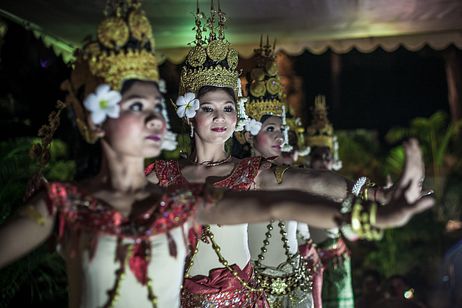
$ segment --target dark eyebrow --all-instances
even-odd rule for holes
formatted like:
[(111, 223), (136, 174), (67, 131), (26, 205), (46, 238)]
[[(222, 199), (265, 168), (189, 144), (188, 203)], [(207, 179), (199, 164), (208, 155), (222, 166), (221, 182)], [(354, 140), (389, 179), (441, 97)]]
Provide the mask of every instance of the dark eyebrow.
[[(139, 99), (148, 99), (147, 97), (136, 94), (133, 94), (125, 98), (125, 100), (129, 100), (138, 98)], [(154, 100), (159, 101), (161, 101), (163, 97), (160, 95), (158, 95), (154, 97)]]
[[(223, 105), (230, 104), (236, 105), (235, 104), (235, 102), (230, 100), (228, 101), (223, 102)], [(213, 105), (214, 103), (206, 101), (202, 101), (204, 102), (200, 102), (200, 105), (205, 104), (211, 104)]]
[(146, 97), (135, 94), (133, 94), (125, 98), (125, 100), (129, 100), (137, 98), (144, 99), (146, 99)]

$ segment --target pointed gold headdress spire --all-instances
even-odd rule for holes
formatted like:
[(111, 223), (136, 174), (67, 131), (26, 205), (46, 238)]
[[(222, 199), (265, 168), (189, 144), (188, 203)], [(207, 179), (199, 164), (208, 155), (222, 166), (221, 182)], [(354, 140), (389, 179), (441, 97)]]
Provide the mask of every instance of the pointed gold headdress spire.
[(278, 72), (278, 67), (275, 58), (274, 50), (276, 41), (274, 41), (273, 46), (270, 45), (268, 36), (267, 36), (265, 45), (263, 45), (263, 38), (261, 35), (259, 48), (255, 49), (256, 65), (250, 72), (248, 86), (248, 100), (245, 106), (246, 113), (249, 117), (258, 121), (265, 115), (283, 116), (284, 95)]
[(154, 50), (154, 40), (150, 23), (141, 7), (140, 0), (108, 0), (104, 12), (104, 18), (100, 23), (97, 29), (97, 38), (85, 44), (82, 50), (77, 51), (76, 61), (70, 79), (63, 82), (62, 89), (68, 92), (66, 103), (72, 106), (75, 113), (78, 127), (85, 140), (91, 143), (96, 142), (96, 137), (92, 135), (86, 124), (87, 120), (87, 112), (81, 102), (101, 84), (107, 84), (113, 90), (120, 91), (124, 81), (130, 79), (135, 79), (158, 82), (159, 78), (157, 60)]
[[(238, 73), (237, 69), (238, 59), (238, 54), (236, 50), (230, 47), (230, 44), (225, 39), (224, 27), (227, 19), (225, 14), (221, 9), (219, 4), (216, 10), (212, 0), (210, 14), (206, 21), (206, 27), (202, 26), (201, 20), (205, 18), (197, 3), (197, 7), (195, 17), (195, 27), (192, 29), (196, 31), (194, 45), (188, 54), (180, 76), (180, 87), (179, 94), (182, 95), (188, 92), (197, 93), (201, 87), (206, 86), (227, 87), (233, 89), (237, 98), (238, 94)], [(203, 32), (208, 32), (208, 38), (204, 39)]]
[(308, 145), (312, 147), (315, 146), (322, 146), (329, 147), (331, 150), (333, 146), (333, 128), (328, 118), (326, 102), (325, 96), (319, 95), (315, 97), (313, 112), (313, 117), (312, 121), (310, 125), (307, 129), (306, 140)]
[(342, 167), (342, 162), (339, 158), (339, 152), (338, 154), (339, 146), (337, 137), (334, 133), (333, 127), (328, 118), (328, 114), (327, 109), (325, 96), (319, 95), (315, 97), (313, 112), (313, 118), (311, 124), (306, 131), (306, 144), (311, 147), (328, 147), (333, 154), (333, 170), (340, 170)]
[(150, 23), (141, 7), (140, 0), (108, 0), (104, 13), (105, 17), (100, 23), (97, 30), (97, 39), (86, 44), (83, 48), (83, 56), (88, 62), (91, 73), (102, 79), (114, 89), (120, 90), (122, 84), (125, 79), (135, 79), (155, 81), (159, 81), (159, 75), (157, 66), (158, 62), (154, 50), (154, 40)]

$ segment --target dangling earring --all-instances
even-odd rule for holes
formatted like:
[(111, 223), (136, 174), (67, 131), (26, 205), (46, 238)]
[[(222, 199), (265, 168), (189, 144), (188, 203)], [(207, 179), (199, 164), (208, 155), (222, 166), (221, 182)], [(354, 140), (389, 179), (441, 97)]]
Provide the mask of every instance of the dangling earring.
[(194, 128), (191, 124), (190, 129), (190, 137), (193, 138), (194, 136)]

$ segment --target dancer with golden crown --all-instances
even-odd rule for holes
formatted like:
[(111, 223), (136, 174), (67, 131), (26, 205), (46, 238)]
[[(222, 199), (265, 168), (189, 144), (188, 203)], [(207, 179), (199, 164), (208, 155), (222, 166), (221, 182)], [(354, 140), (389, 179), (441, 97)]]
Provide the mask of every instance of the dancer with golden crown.
[[(166, 139), (168, 123), (162, 96), (158, 87), (159, 78), (150, 25), (138, 1), (108, 3), (106, 18), (99, 24), (97, 40), (88, 43), (79, 54), (70, 78), (62, 86), (68, 93), (65, 103), (59, 103), (60, 110), (50, 116), (51, 123), (40, 130), (44, 143), (35, 149), (37, 154), (46, 157), (53, 133), (57, 129), (60, 111), (67, 105), (72, 108), (79, 130), (86, 141), (99, 144), (102, 151), (102, 163), (98, 175), (76, 183), (52, 182), (25, 204), (19, 213), (0, 228), (0, 268), (23, 255), (44, 241), (57, 229), (60, 251), (66, 262), (69, 285), (69, 307), (178, 307), (189, 231), (194, 222), (229, 224), (267, 220), (273, 217), (280, 219), (294, 218), (295, 212), (300, 219), (309, 221), (323, 211), (326, 218), (321, 226), (329, 226), (335, 215), (339, 215), (340, 204), (303, 193), (287, 201), (280, 192), (260, 192), (234, 193), (205, 189), (203, 185), (173, 186), (163, 189), (148, 182), (144, 174), (144, 158), (158, 156), (161, 149), (174, 147), (174, 138)], [(330, 207), (330, 215), (323, 210)]]
[[(17, 217), (12, 218), (0, 228), (0, 268), (36, 247), (52, 234), (56, 225), (61, 253), (66, 261), (69, 284), (69, 307), (178, 307), (188, 233), (193, 222), (204, 223), (234, 224), (275, 219), (286, 220), (295, 218), (320, 227), (333, 227), (337, 222), (348, 224), (352, 213), (340, 211), (342, 203), (300, 192), (226, 192), (198, 185), (173, 186), (163, 189), (147, 182), (144, 172), (144, 158), (157, 156), (163, 147), (173, 148), (174, 140), (170, 137), (168, 145), (164, 141), (167, 126), (163, 99), (158, 87), (159, 80), (150, 25), (138, 1), (108, 2), (105, 19), (99, 24), (97, 40), (88, 43), (79, 54), (70, 78), (62, 86), (68, 93), (65, 104), (59, 103), (60, 110), (67, 105), (73, 109), (79, 130), (86, 141), (100, 144), (102, 152), (102, 163), (98, 175), (76, 183), (52, 182), (25, 204)], [(425, 198), (411, 204), (402, 199), (393, 200), (392, 210), (380, 211), (373, 216), (372, 226), (387, 227), (402, 224), (415, 213), (431, 205), (432, 199)], [(44, 143), (35, 150), (45, 156), (58, 121), (59, 112), (51, 114), (50, 124), (41, 129)], [(370, 205), (358, 199), (349, 199), (342, 206), (347, 207), (350, 201), (365, 207)], [(245, 183), (242, 177), (235, 182)]]
[[(313, 228), (312, 234), (325, 268), (324, 272), (322, 294), (322, 299), (324, 307), (331, 308), (350, 308), (354, 307), (354, 296), (351, 278), (351, 264), (349, 251), (342, 237), (338, 228), (324, 230)], [(319, 170), (340, 170), (343, 164), (339, 159), (337, 138), (334, 134), (332, 125), (328, 119), (326, 102), (324, 96), (317, 96), (314, 101), (313, 116), (312, 121), (306, 132), (306, 142), (311, 148), (309, 163), (311, 168)], [(371, 185), (367, 183), (364, 185)]]
[[(204, 37), (202, 21), (204, 14), (197, 8), (195, 23), (196, 34), (194, 44), (187, 57), (180, 76), (180, 95), (177, 101), (177, 114), (191, 127), (192, 149), (190, 158), (178, 161), (155, 161), (145, 170), (150, 180), (163, 186), (180, 185), (187, 186), (191, 184), (208, 182), (215, 187), (242, 191), (252, 189), (265, 189), (270, 190), (295, 189), (321, 196), (328, 196), (333, 200), (344, 203), (344, 212), (350, 212), (352, 198), (351, 189), (361, 190), (362, 186), (354, 185), (345, 179), (333, 173), (299, 169), (287, 169), (280, 177), (285, 177), (285, 181), (278, 181), (274, 173), (275, 169), (272, 163), (260, 157), (253, 157), (241, 160), (231, 157), (225, 150), (225, 143), (232, 135), (235, 129), (252, 129), (254, 122), (244, 118), (237, 119), (236, 100), (241, 107), (244, 99), (241, 95), (237, 68), (238, 54), (225, 39), (224, 28), (226, 16), (220, 9), (216, 10), (213, 6), (207, 20), (208, 36)], [(201, 236), (196, 237), (186, 268), (181, 301), (183, 307), (223, 307), (232, 305), (238, 307), (263, 307), (267, 305), (262, 287), (257, 284), (250, 261), (250, 254), (247, 242), (247, 224), (241, 224), (234, 226), (208, 225), (204, 226)], [(401, 195), (406, 190), (408, 200), (413, 203), (419, 199), (419, 207), (432, 203), (427, 198), (421, 199), (419, 182), (423, 175), (423, 168), (420, 151), (416, 143), (412, 142), (406, 146), (408, 158), (400, 183), (395, 189), (388, 192), (386, 202), (392, 202), (391, 196)], [(358, 204), (355, 208), (358, 214), (372, 210), (372, 223), (368, 220), (355, 225), (355, 230), (364, 236), (368, 236), (376, 223), (374, 218), (377, 210), (382, 211), (376, 205), (364, 206)], [(313, 217), (316, 226), (320, 221), (336, 224), (327, 217)], [(328, 215), (330, 209), (326, 208), (321, 211)], [(404, 217), (395, 223), (403, 223), (406, 219)]]
[[(309, 230), (306, 224), (301, 225), (294, 221), (271, 221), (261, 224), (250, 224), (248, 229), (250, 252), (255, 267), (257, 279), (265, 290), (271, 307), (313, 307), (312, 286), (312, 281), (314, 270), (312, 259), (308, 261), (298, 253), (297, 229), (304, 230), (303, 235), (309, 239)], [(293, 149), (289, 143), (288, 124), (286, 120), (284, 96), (279, 77), (277, 63), (275, 62), (274, 45), (272, 49), (267, 36), (266, 46), (260, 39), (260, 47), (255, 50), (256, 65), (250, 72), (248, 79), (248, 101), (241, 108), (246, 114), (241, 113), (241, 117), (249, 117), (251, 123), (261, 123), (261, 128), (258, 124), (243, 135), (236, 131), (237, 140), (249, 142), (252, 150), (252, 156), (260, 156), (270, 159), (276, 165), (275, 174), (280, 175), (288, 168), (287, 163), (292, 164)], [(310, 261), (310, 266), (306, 263)]]

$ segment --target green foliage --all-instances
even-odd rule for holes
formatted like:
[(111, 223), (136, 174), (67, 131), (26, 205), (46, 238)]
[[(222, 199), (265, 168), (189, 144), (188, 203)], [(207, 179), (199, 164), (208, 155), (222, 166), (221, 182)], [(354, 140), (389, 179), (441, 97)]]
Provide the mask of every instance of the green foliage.
[(339, 172), (343, 175), (355, 179), (361, 176), (368, 176), (375, 179), (381, 178), (380, 169), (381, 168), (380, 163), (381, 152), (380, 145), (378, 141), (377, 134), (374, 132), (363, 130), (355, 130), (353, 131), (338, 131), (337, 135), (339, 143), (339, 156), (343, 163), (343, 167)]
[(399, 176), (404, 165), (405, 157), (404, 149), (402, 146), (398, 146), (391, 149), (388, 156), (385, 158), (384, 171), (385, 173), (390, 175), (392, 178), (397, 179)]
[[(449, 123), (447, 115), (442, 112), (438, 112), (428, 118), (415, 118), (408, 128), (395, 128), (389, 131), (385, 138), (392, 144), (396, 144), (408, 137), (416, 137), (419, 141), (423, 152), (426, 165), (426, 181), (425, 186), (433, 188), (437, 193), (438, 200), (435, 208), (422, 214), (417, 215), (404, 227), (397, 229), (387, 230), (382, 240), (375, 243), (367, 243), (363, 242), (358, 245), (358, 251), (362, 252), (358, 258), (362, 258), (360, 265), (378, 270), (385, 277), (396, 274), (407, 275), (411, 273), (417, 273), (418, 281), (414, 281), (414, 284), (422, 284), (429, 288), (436, 272), (436, 267), (452, 240), (445, 231), (445, 224), (448, 219), (460, 219), (462, 212), (461, 208), (462, 200), (462, 161), (460, 157), (462, 150), (459, 132), (462, 125), (462, 121)], [(383, 171), (397, 179), (404, 164), (405, 157), (403, 147), (399, 145), (391, 149), (387, 155), (380, 159)], [(348, 160), (344, 159), (344, 164), (349, 164)], [(362, 153), (369, 156), (368, 152)]]
[[(20, 288), (26, 286), (32, 296), (31, 300), (41, 301), (52, 298), (61, 292), (65, 298), (65, 269), (61, 258), (55, 253), (50, 253), (46, 244), (21, 259), (0, 271), (0, 290), (2, 290), (0, 300), (0, 308), (7, 307), (10, 300)], [(38, 169), (36, 164), (29, 156), (29, 149), (36, 140), (28, 137), (11, 141), (0, 142), (0, 225), (17, 210), (23, 202), (23, 198), (28, 181)], [(68, 154), (66, 144), (57, 140), (51, 143), (51, 160), (44, 170), (45, 176), (49, 181), (57, 180), (65, 181), (73, 179), (75, 163), (67, 159)]]

